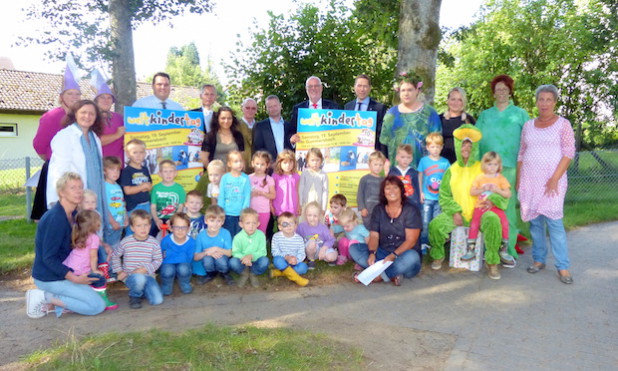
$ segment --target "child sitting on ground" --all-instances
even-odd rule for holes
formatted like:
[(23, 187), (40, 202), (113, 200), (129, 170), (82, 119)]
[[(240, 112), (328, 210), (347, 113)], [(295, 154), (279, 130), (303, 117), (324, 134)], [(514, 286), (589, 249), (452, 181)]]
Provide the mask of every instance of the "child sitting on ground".
[(379, 204), (380, 185), (383, 179), (382, 173), (384, 169), (384, 164), (386, 160), (385, 156), (379, 151), (374, 151), (369, 157), (369, 167), (370, 173), (363, 176), (360, 180), (357, 192), (357, 199), (358, 209), (363, 219), (363, 223), (366, 228), (369, 228), (371, 214), (375, 206)]
[(302, 173), (300, 177), (299, 187), (300, 205), (305, 205), (312, 201), (316, 201), (322, 210), (326, 209), (328, 197), (328, 175), (322, 170), (323, 156), (319, 148), (311, 148), (306, 155), (307, 168)]
[(242, 229), (233, 239), (232, 246), (232, 257), (229, 263), (231, 270), (240, 275), (238, 282), (238, 287), (243, 287), (249, 278), (253, 287), (259, 287), (259, 281), (257, 276), (264, 274), (268, 268), (269, 264), (269, 260), (267, 256), (266, 241), (264, 233), (258, 229), (259, 221), (259, 217), (257, 212), (249, 207), (241, 211), (239, 224)]
[(207, 171), (209, 183), (207, 189), (207, 197), (210, 198), (211, 205), (217, 205), (219, 193), (220, 193), (220, 182), (222, 177), (226, 172), (226, 167), (224, 163), (220, 159), (216, 159), (209, 162), (207, 167)]
[(113, 269), (117, 274), (117, 278), (125, 283), (129, 290), (129, 304), (131, 309), (138, 309), (142, 307), (142, 297), (145, 296), (149, 301), (151, 305), (160, 305), (163, 301), (163, 296), (160, 288), (155, 278), (155, 273), (162, 263), (162, 256), (159, 242), (149, 234), (152, 218), (146, 210), (138, 209), (131, 213), (129, 220), (133, 234), (124, 238), (117, 249), (112, 253), (112, 263)]
[(163, 295), (172, 295), (174, 279), (177, 278), (181, 290), (184, 294), (188, 294), (192, 292), (191, 280), (192, 272), (192, 264), (195, 247), (195, 240), (188, 235), (190, 224), (190, 219), (185, 213), (179, 212), (172, 216), (169, 221), (171, 228), (171, 233), (164, 238), (161, 243), (161, 247), (163, 259), (160, 269), (161, 287)]
[(204, 218), (208, 227), (199, 233), (196, 242), (196, 246), (194, 254), (194, 261), (199, 262), (203, 265), (206, 275), (198, 278), (197, 283), (202, 285), (213, 280), (219, 272), (228, 285), (234, 285), (235, 283), (229, 273), (229, 260), (232, 253), (232, 239), (228, 230), (221, 228), (225, 219), (225, 212), (219, 205), (212, 205), (207, 208)]
[(162, 224), (167, 224), (168, 221), (175, 213), (183, 211), (186, 194), (183, 187), (174, 181), (177, 175), (176, 164), (170, 160), (162, 160), (159, 165), (159, 175), (161, 178), (161, 182), (153, 186), (151, 194), (151, 212), (156, 228), (161, 229)]
[(301, 277), (301, 275), (306, 274), (308, 269), (307, 264), (303, 262), (306, 256), (305, 249), (305, 245), (302, 237), (296, 233), (296, 216), (289, 212), (283, 212), (277, 219), (279, 232), (273, 235), (271, 246), (271, 250), (275, 269), (271, 269), (270, 274), (271, 278), (273, 277), (284, 276), (301, 286), (305, 286), (309, 283), (308, 279)]
[(332, 236), (334, 236), (337, 240), (343, 236), (343, 229), (338, 220), (341, 212), (346, 209), (347, 203), (347, 198), (342, 194), (336, 194), (331, 197), (330, 202), (330, 206), (329, 210), (325, 214), (324, 223), (330, 231)]
[(199, 233), (206, 228), (205, 220), (204, 216), (201, 212), (203, 205), (203, 196), (200, 192), (196, 190), (189, 191), (186, 196), (185, 211), (190, 220), (189, 236), (194, 239), (196, 239)]
[(306, 251), (306, 255), (308, 259), (308, 269), (315, 269), (316, 259), (322, 260), (334, 264), (337, 258), (337, 252), (333, 247), (335, 240), (328, 229), (325, 224), (321, 223), (323, 217), (321, 208), (317, 202), (313, 201), (305, 206), (304, 215), (305, 221), (301, 222), (297, 229), (297, 233), (302, 237), (305, 242)]
[(346, 209), (340, 213), (339, 221), (344, 230), (345, 236), (338, 241), (338, 245), (339, 255), (337, 259), (337, 265), (344, 265), (350, 258), (349, 249), (351, 245), (358, 243), (369, 243), (369, 232), (361, 222), (359, 225), (359, 221), (355, 211), (351, 209)]

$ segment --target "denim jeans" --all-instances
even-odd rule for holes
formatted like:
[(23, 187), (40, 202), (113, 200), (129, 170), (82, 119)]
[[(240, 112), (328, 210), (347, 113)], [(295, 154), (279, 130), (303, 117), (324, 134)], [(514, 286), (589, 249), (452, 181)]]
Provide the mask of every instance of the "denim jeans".
[[(89, 285), (79, 284), (74, 283), (68, 280), (52, 281), (47, 282), (34, 279), (35, 286), (51, 295), (65, 304), (65, 308), (77, 313), (84, 315), (96, 315), (104, 311), (107, 306), (99, 294), (94, 291)], [(59, 318), (63, 308), (57, 307), (56, 313)]]
[(118, 230), (113, 230), (110, 225), (110, 227), (105, 231), (105, 237), (104, 241), (108, 244), (113, 248), (115, 248), (118, 246), (121, 239), (123, 230), (122, 228)]
[(171, 264), (163, 263), (160, 268), (161, 290), (164, 295), (171, 295), (173, 289), (174, 279), (177, 278), (181, 291), (185, 294), (191, 293), (193, 289), (191, 285), (192, 268), (191, 263), (181, 263)]
[(286, 268), (291, 266), (299, 275), (307, 274), (308, 268), (307, 264), (303, 262), (299, 262), (295, 265), (291, 265), (286, 261), (284, 257), (280, 256), (276, 256), (274, 257), (273, 258), (273, 264), (275, 268), (281, 271), (285, 270)]
[(129, 296), (140, 298), (144, 295), (151, 305), (160, 305), (163, 301), (163, 296), (160, 288), (155, 278), (149, 275), (137, 273), (129, 275), (125, 280), (125, 284), (129, 290)]
[(232, 238), (233, 239), (236, 234), (241, 230), (239, 223), (239, 216), (231, 216), (227, 215), (226, 214), (224, 223), (222, 227), (229, 231)]
[[(406, 251), (397, 258), (395, 259), (393, 263), (385, 272), (389, 279), (398, 275), (402, 275), (407, 278), (411, 278), (415, 276), (420, 272), (421, 266), (421, 260), (416, 250), (411, 249)], [(363, 268), (368, 268), (368, 263), (367, 262), (369, 255), (368, 245), (364, 243), (358, 243), (350, 246), (350, 254), (353, 260)], [(392, 253), (379, 247), (378, 248), (376, 257), (376, 261), (383, 259)]]
[(229, 262), (230, 258), (227, 256), (223, 256), (219, 259), (215, 259), (211, 256), (205, 256), (201, 261), (204, 268), (207, 274), (211, 274), (219, 272), (224, 274), (229, 272)]
[[(266, 272), (268, 268), (269, 262), (268, 258), (266, 256), (258, 258), (256, 261), (252, 261), (252, 265), (250, 268), (251, 272), (255, 275), (260, 275)], [(242, 264), (240, 259), (236, 258), (231, 258), (229, 261), (229, 269), (236, 273), (241, 274), (245, 270), (246, 266)]]
[(441, 209), (438, 200), (431, 200), (425, 199), (422, 208), (422, 219), (423, 225), (420, 238), (422, 244), (429, 244), (428, 235), (428, 230), (429, 222), (435, 217), (441, 213)]
[(549, 230), (549, 237), (551, 246), (555, 261), (555, 267), (559, 270), (565, 270), (569, 269), (570, 263), (568, 256), (567, 241), (566, 233), (563, 224), (562, 219), (551, 219), (545, 216), (541, 215), (530, 221), (530, 230), (533, 244), (532, 249), (533, 261), (545, 264), (548, 251), (546, 240), (546, 225)]

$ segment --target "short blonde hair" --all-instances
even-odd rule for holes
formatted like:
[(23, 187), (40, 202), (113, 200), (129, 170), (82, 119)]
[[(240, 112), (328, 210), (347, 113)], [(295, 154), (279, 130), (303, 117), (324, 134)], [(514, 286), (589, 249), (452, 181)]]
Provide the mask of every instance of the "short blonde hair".
[(353, 223), (358, 224), (358, 216), (354, 210), (350, 208), (348, 208), (343, 210), (340, 214), (338, 218), (339, 223), (341, 224), (351, 222), (355, 222)]
[(98, 198), (97, 194), (93, 191), (89, 189), (85, 189), (83, 193), (83, 194), (84, 199), (86, 196), (91, 197), (92, 197), (96, 200), (98, 200)]
[(310, 156), (314, 156), (320, 159), (322, 163), (323, 161), (324, 163), (324, 157), (320, 149), (314, 147), (314, 148), (309, 149), (308, 153), (307, 151), (306, 159), (308, 160)]
[(411, 145), (409, 144), (401, 144), (397, 146), (396, 152), (402, 151), (408, 154), (413, 156), (413, 149)]
[(139, 145), (143, 147), (145, 149), (147, 149), (147, 146), (145, 142), (139, 139), (135, 138), (131, 140), (126, 144), (125, 148), (129, 149), (129, 146), (135, 145)]
[(228, 168), (232, 157), (235, 156), (241, 160), (245, 166), (247, 164), (244, 164), (244, 158), (242, 152), (241, 152), (237, 150), (233, 150), (228, 153), (227, 158)]
[(315, 208), (317, 209), (319, 214), (322, 215), (324, 212), (321, 208), (320, 204), (316, 201), (312, 201), (305, 205), (303, 211), (303, 218), (307, 219), (306, 218), (306, 214), (307, 210), (311, 208)]
[(444, 141), (443, 137), (440, 133), (436, 132), (433, 132), (428, 134), (425, 140), (425, 141), (427, 145), (432, 144), (443, 146)]
[(386, 160), (386, 158), (382, 152), (378, 151), (374, 151), (369, 155), (368, 162), (371, 163), (372, 161), (376, 161), (381, 160), (379, 161), (385, 162)]
[(56, 183), (56, 189), (58, 193), (59, 193), (65, 189), (68, 182), (74, 180), (78, 180), (82, 182), (83, 185), (83, 181), (80, 175), (74, 172), (65, 172), (58, 180)]
[(481, 167), (484, 172), (485, 168), (485, 165), (491, 161), (495, 160), (498, 162), (499, 166), (498, 172), (500, 173), (504, 170), (503, 169), (501, 158), (499, 154), (493, 151), (491, 151), (484, 154), (481, 161)]
[(152, 221), (152, 217), (148, 211), (141, 209), (137, 209), (133, 211), (132, 211), (129, 217), (130, 225), (133, 226), (137, 219), (147, 220), (150, 224)]
[(251, 208), (246, 208), (241, 211), (239, 219), (242, 223), (247, 217), (253, 217), (257, 219), (259, 219), (259, 215), (258, 212)]
[(218, 205), (210, 205), (205, 211), (204, 216), (205, 220), (212, 218), (215, 219), (219, 219), (224, 220), (225, 218), (225, 212), (223, 208)]
[(165, 166), (169, 166), (173, 167), (174, 170), (176, 170), (176, 163), (173, 161), (169, 159), (163, 159), (159, 164), (159, 169), (161, 169)]
[(209, 162), (208, 166), (207, 167), (207, 172), (216, 170), (217, 171), (222, 174), (225, 173), (226, 169), (226, 165), (221, 160), (217, 159), (214, 160)]

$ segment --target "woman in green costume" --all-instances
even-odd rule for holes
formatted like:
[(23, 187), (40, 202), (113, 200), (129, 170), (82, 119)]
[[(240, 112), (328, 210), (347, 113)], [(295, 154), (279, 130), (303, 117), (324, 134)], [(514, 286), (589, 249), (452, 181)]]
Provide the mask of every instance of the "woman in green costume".
[[(507, 75), (499, 75), (492, 80), (491, 85), (492, 92), (495, 99), (495, 105), (481, 113), (476, 124), (483, 134), (483, 138), (480, 143), (480, 156), (491, 151), (497, 152), (502, 159), (503, 167), (503, 174), (512, 186), (516, 184), (517, 164), (517, 158), (520, 147), (520, 139), (523, 126), (529, 119), (528, 113), (523, 109), (514, 105), (512, 99), (514, 88), (514, 80)], [(509, 224), (509, 254), (515, 258), (519, 257), (514, 247), (517, 241), (518, 230), (517, 226), (518, 216), (516, 209), (517, 197), (516, 189), (512, 187), (512, 196), (505, 211)], [(515, 266), (514, 262), (502, 261), (504, 267), (511, 268)]]
[[(439, 270), (445, 257), (445, 250), (444, 246), (449, 235), (457, 226), (469, 226), (477, 197), (471, 196), (470, 191), (473, 180), (482, 173), (479, 157), (479, 142), (483, 136), (476, 126), (465, 124), (453, 132), (457, 161), (444, 173), (439, 192), (439, 202), (442, 212), (430, 222), (429, 227), (430, 256), (433, 260), (431, 267), (435, 270)], [(481, 218), (480, 229), (483, 234), (485, 249), (485, 260), (488, 266), (488, 276), (493, 279), (501, 279), (497, 266), (500, 261), (499, 252), (502, 230), (499, 217), (494, 213), (488, 210)], [(504, 210), (509, 201), (495, 192), (488, 197), (489, 208), (496, 206)]]

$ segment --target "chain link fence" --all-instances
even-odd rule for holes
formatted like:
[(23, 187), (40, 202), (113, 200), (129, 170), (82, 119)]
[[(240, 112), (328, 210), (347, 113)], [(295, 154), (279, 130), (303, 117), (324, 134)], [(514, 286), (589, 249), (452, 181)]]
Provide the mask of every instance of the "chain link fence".
[(40, 170), (43, 164), (43, 160), (38, 157), (23, 157), (25, 158), (7, 159), (0, 159), (0, 193), (11, 193), (24, 192), (26, 180)]

